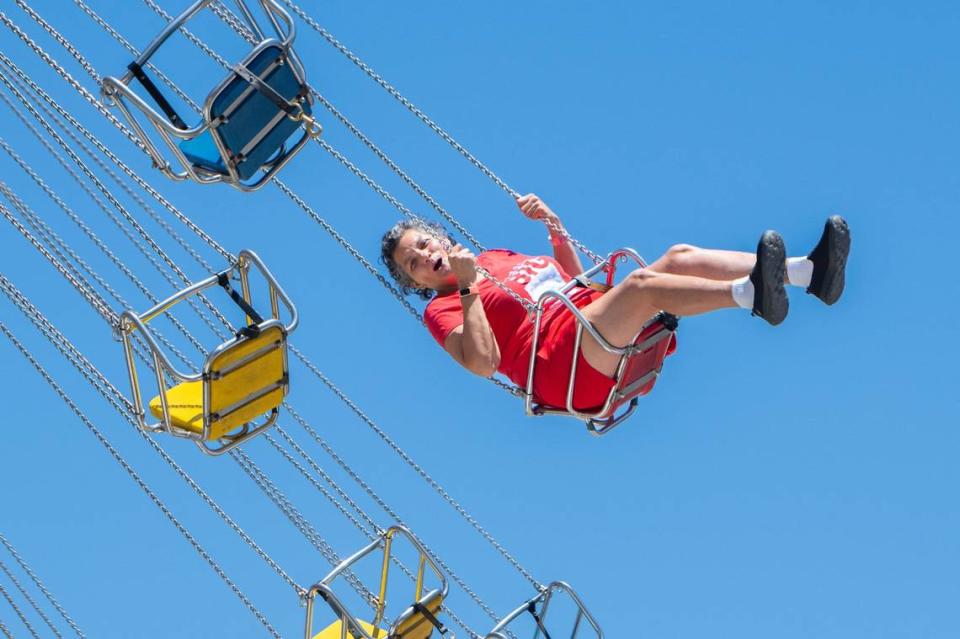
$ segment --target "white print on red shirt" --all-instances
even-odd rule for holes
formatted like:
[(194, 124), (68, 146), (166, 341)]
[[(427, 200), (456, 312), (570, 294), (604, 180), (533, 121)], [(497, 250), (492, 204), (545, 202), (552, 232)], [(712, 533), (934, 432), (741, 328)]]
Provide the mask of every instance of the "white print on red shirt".
[(507, 277), (507, 282), (514, 282), (525, 287), (525, 291), (532, 300), (537, 301), (544, 292), (560, 288), (566, 282), (554, 264), (544, 257), (531, 257), (513, 267)]

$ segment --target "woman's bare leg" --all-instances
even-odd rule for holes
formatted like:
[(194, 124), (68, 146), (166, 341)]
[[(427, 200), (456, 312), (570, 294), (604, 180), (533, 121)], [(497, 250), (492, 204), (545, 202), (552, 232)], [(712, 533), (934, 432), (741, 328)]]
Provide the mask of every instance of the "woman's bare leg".
[[(685, 275), (654, 271), (650, 268), (634, 271), (622, 282), (583, 309), (583, 314), (611, 344), (621, 347), (630, 343), (648, 320), (661, 310), (680, 316), (689, 316), (736, 306), (732, 296), (730, 282)], [(606, 352), (590, 335), (585, 335), (581, 348), (585, 358), (592, 367), (604, 374), (613, 376), (620, 356)]]
[(714, 280), (729, 281), (749, 275), (756, 264), (756, 254), (744, 252), (701, 248), (687, 244), (678, 244), (671, 247), (664, 255), (648, 266), (649, 269), (659, 272), (698, 277)]

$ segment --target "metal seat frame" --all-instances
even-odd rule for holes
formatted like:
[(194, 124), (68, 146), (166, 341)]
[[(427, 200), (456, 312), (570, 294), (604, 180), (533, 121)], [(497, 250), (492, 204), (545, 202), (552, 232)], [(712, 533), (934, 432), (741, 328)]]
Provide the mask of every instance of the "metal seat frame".
[[(212, 364), (218, 355), (248, 338), (240, 334), (224, 343), (208, 354), (201, 372), (191, 374), (178, 370), (162, 349), (148, 324), (177, 304), (212, 287), (219, 286), (221, 277), (239, 276), (243, 299), (250, 305), (249, 269), (254, 265), (268, 285), (272, 317), (255, 326), (262, 330), (276, 326), (281, 328), (284, 336), (283, 349), (283, 395), (289, 390), (286, 338), (300, 324), (296, 307), (264, 263), (254, 252), (245, 249), (239, 252), (236, 265), (181, 290), (142, 313), (126, 310), (121, 314), (119, 330), (127, 364), (133, 400), (133, 408), (140, 427), (149, 432), (163, 432), (174, 436), (193, 440), (205, 454), (220, 455), (270, 428), (278, 417), (279, 409), (274, 407), (262, 423), (254, 425), (245, 424), (236, 431), (219, 439), (220, 446), (210, 445), (210, 423), (217, 418), (210, 413), (210, 388), (205, 382), (203, 396), (203, 432), (197, 433), (175, 426), (172, 421), (166, 393), (172, 386), (167, 384), (168, 377), (180, 383), (210, 380)], [(141, 333), (153, 359), (153, 369), (158, 387), (164, 419), (148, 424), (135, 358), (133, 335), (136, 331)], [(246, 398), (240, 405), (231, 408), (235, 410), (263, 396), (265, 391)], [(280, 302), (286, 309), (290, 317), (286, 324), (280, 322)], [(248, 325), (253, 321), (248, 317)]]
[[(260, 42), (244, 60), (233, 67), (233, 72), (210, 93), (203, 104), (203, 123), (191, 128), (183, 128), (158, 111), (129, 86), (136, 76), (132, 68), (121, 77), (107, 76), (103, 78), (101, 92), (105, 102), (118, 107), (149, 153), (156, 167), (168, 177), (176, 181), (191, 180), (203, 184), (226, 182), (242, 191), (254, 191), (266, 184), (312, 138), (320, 135), (322, 127), (305, 111), (302, 102), (286, 100), (245, 67), (265, 47), (278, 46), (284, 53), (284, 59), (301, 85), (306, 86), (304, 69), (292, 46), (295, 36), (295, 25), (290, 15), (274, 0), (258, 0), (275, 33), (275, 38), (266, 35), (244, 0), (234, 0), (246, 22)], [(287, 151), (282, 147), (271, 161), (265, 162), (263, 175), (251, 182), (242, 181), (227, 149), (218, 135), (211, 135), (222, 157), (227, 175), (200, 167), (190, 161), (175, 141), (195, 139), (221, 124), (220, 118), (214, 118), (211, 111), (218, 94), (238, 76), (250, 83), (250, 90), (261, 92), (272, 101), (284, 101), (290, 109), (285, 116), (304, 123), (304, 133)], [(130, 67), (144, 67), (167, 39), (214, 0), (198, 0), (167, 24)], [(157, 130), (183, 170), (176, 170), (141, 124), (129, 105), (135, 106)], [(297, 98), (312, 105), (312, 97), (307, 90)]]
[[(555, 594), (561, 592), (569, 596), (576, 606), (578, 610), (571, 633), (563, 636), (576, 639), (584, 619), (594, 631), (597, 639), (604, 639), (603, 631), (575, 591), (566, 583), (562, 581), (554, 581), (549, 584), (535, 596), (525, 602), (498, 622), (494, 628), (486, 634), (484, 639), (509, 639), (510, 636), (508, 626), (525, 613), (535, 611), (537, 606), (540, 606), (539, 618), (541, 623), (546, 624), (550, 604)], [(540, 624), (539, 623), (532, 639), (539, 639), (542, 635)]]
[[(660, 320), (655, 318), (646, 323), (629, 345), (622, 347), (614, 346), (601, 335), (570, 299), (570, 294), (576, 287), (593, 283), (592, 279), (601, 273), (605, 274), (605, 282), (601, 286), (607, 289), (612, 288), (618, 263), (632, 260), (641, 268), (646, 268), (646, 262), (634, 249), (622, 248), (611, 253), (602, 261), (557, 289), (544, 292), (537, 301), (534, 313), (534, 330), (526, 387), (524, 394), (526, 415), (533, 416), (552, 414), (573, 416), (585, 422), (588, 430), (593, 435), (602, 436), (621, 424), (633, 414), (638, 404), (638, 397), (632, 397), (627, 408), (618, 415), (613, 413), (624, 399), (659, 376), (661, 367), (651, 371), (625, 388), (621, 387), (630, 357), (647, 349), (664, 339), (669, 339), (676, 329), (667, 325), (640, 343), (635, 340), (650, 326)], [(556, 300), (564, 305), (573, 315), (577, 322), (577, 329), (564, 409), (535, 403), (534, 388), (537, 356), (543, 312), (550, 300)], [(578, 359), (584, 331), (588, 332), (605, 351), (621, 356), (614, 377), (615, 383), (602, 406), (595, 412), (584, 412), (574, 408), (574, 396)]]
[[(346, 639), (348, 631), (355, 639), (389, 639), (395, 637), (396, 633), (409, 618), (418, 613), (414, 605), (409, 606), (392, 622), (385, 637), (368, 633), (356, 622), (357, 617), (351, 613), (332, 588), (332, 583), (353, 565), (379, 548), (383, 547), (381, 574), (375, 616), (370, 625), (378, 629), (384, 618), (390, 565), (394, 538), (399, 535), (407, 540), (419, 553), (418, 566), (414, 594), (415, 603), (424, 606), (438, 596), (445, 600), (448, 592), (447, 578), (429, 555), (427, 550), (406, 527), (395, 525), (387, 529), (374, 541), (344, 560), (320, 581), (312, 585), (306, 593), (306, 616), (304, 639), (313, 639), (313, 629), (314, 604), (318, 595), (328, 604), (341, 622), (342, 636)], [(424, 581), (427, 566), (440, 581), (440, 586), (424, 594)], [(456, 639), (452, 632), (446, 635), (450, 639)]]

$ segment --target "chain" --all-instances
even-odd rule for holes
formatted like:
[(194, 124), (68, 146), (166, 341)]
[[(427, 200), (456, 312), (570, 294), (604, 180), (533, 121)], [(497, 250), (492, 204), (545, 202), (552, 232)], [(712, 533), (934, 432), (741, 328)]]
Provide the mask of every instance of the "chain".
[(300, 586), (264, 551), (256, 543), (166, 452), (156, 441), (140, 429), (131, 415), (129, 409), (123, 410), (124, 403), (129, 404), (124, 395), (81, 353), (66, 338), (6, 277), (0, 274), (0, 288), (8, 297), (76, 368), (107, 401), (134, 427), (137, 432), (161, 457), (207, 504), (245, 542), (283, 579), (299, 594), (303, 592)]
[(110, 443), (98, 428), (84, 415), (80, 409), (33, 356), (13, 334), (1, 320), (0, 329), (75, 414), (80, 419), (147, 496), (161, 511), (216, 573), (221, 578), (275, 639), (282, 639), (280, 634), (263, 614), (249, 599), (201, 545), (197, 540), (122, 456)]
[(0, 213), (62, 274), (83, 296), (86, 301), (113, 327), (118, 325), (117, 317), (102, 298), (96, 292), (91, 290), (60, 263), (36, 238), (4, 205), (0, 203)]
[[(39, 115), (22, 94), (5, 81), (7, 85), (17, 96), (50, 135), (113, 206), (163, 260), (173, 272), (177, 274), (183, 283), (189, 283), (189, 279), (186, 275), (152, 238), (146, 231), (86, 165), (55, 130)], [(174, 288), (181, 287), (167, 275), (148, 251), (136, 242), (115, 216), (114, 217), (100, 200), (91, 194), (98, 206), (138, 248)], [(198, 299), (224, 324), (229, 325), (225, 317), (201, 294)], [(0, 52), (0, 60), (17, 71), (23, 73)], [(218, 331), (197, 309), (199, 314), (213, 331)], [(7, 18), (0, 11), (0, 20)], [(192, 306), (194, 300), (189, 300)]]
[[(338, 387), (295, 347), (291, 345), (290, 350), (319, 380), (345, 404), (425, 481), (451, 506), (525, 578), (536, 588), (541, 588), (540, 584), (522, 566), (489, 532), (434, 479), (382, 429), (367, 415), (361, 410), (357, 404)], [(285, 405), (292, 415), (296, 413), (289, 405)]]
[[(521, 569), (521, 573), (525, 575), (528, 579), (533, 579), (526, 572)], [(505, 552), (494, 540), (493, 543), (502, 551), (500, 552)], [(476, 523), (474, 519), (473, 521), (471, 517), (470, 519), (467, 520), (473, 522), (471, 523)], [(462, 506), (461, 508), (460, 506), (461, 514), (465, 514), (465, 511), (462, 511)], [(516, 564), (516, 560), (513, 560), (512, 564), (513, 563), (518, 566), (518, 564)], [(287, 194), (292, 196), (292, 192), (291, 192)], [(406, 458), (410, 461), (413, 461), (408, 457)], [(487, 536), (489, 536), (489, 533), (486, 533)], [(419, 314), (416, 315), (419, 317)], [(302, 202), (302, 201), (303, 200), (299, 201)], [(343, 397), (340, 398), (343, 399)], [(534, 583), (536, 583), (535, 581)], [(9, 24), (8, 25), (9, 27)], [(302, 355), (301, 356), (302, 358)], [(441, 489), (442, 491), (442, 488)], [(492, 538), (491, 539), (492, 541)], [(511, 558), (512, 560), (512, 557)]]
[[(105, 155), (163, 206), (227, 260), (234, 264), (236, 259), (204, 231), (181, 212), (127, 166), (95, 136), (88, 131), (68, 112), (59, 103), (53, 99), (13, 62), (0, 51), (0, 60), (26, 83), (45, 101), (78, 130)], [(92, 106), (113, 124), (126, 138), (143, 152), (150, 155), (142, 141), (119, 120), (84, 87), (77, 82), (69, 73), (2, 12), (0, 12), (0, 20), (26, 43), (29, 47), (67, 82)]]
[(86, 639), (84, 634), (62, 606), (46, 587), (35, 573), (21, 556), (13, 545), (0, 533), (0, 543), (4, 546), (20, 567), (30, 578), (36, 586), (45, 597), (74, 631), (80, 639)]
[[(34, 638), (35, 639), (41, 639), (39, 635), (33, 627), (28, 619), (16, 603), (2, 584), (0, 584), (0, 594), (6, 599), (8, 603)], [(0, 328), (2, 328), (2, 324), (0, 324)]]
[(1, 619), (0, 622), (0, 633), (2, 633), (6, 639), (14, 639), (13, 635)]
[(38, 614), (58, 639), (62, 639), (62, 635), (53, 623), (27, 591), (23, 587), (6, 565), (0, 560), (0, 570), (2, 570), (21, 594)]

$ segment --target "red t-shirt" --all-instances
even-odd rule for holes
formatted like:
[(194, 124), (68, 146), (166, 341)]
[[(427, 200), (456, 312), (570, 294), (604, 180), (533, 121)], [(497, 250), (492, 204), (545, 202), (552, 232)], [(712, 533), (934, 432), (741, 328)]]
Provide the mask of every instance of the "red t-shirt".
[[(534, 325), (524, 306), (487, 278), (481, 278), (476, 287), (501, 354), (499, 371), (521, 387), (525, 387)], [(525, 299), (535, 302), (543, 291), (559, 287), (571, 278), (553, 258), (545, 256), (527, 256), (503, 249), (495, 249), (478, 254), (477, 263), (488, 271), (500, 282)], [(458, 295), (454, 293), (435, 298), (427, 305), (424, 316), (428, 329), (442, 347), (451, 332), (464, 323), (461, 303)], [(544, 315), (541, 330), (549, 323), (549, 309)], [(553, 304), (558, 310), (563, 305)]]

